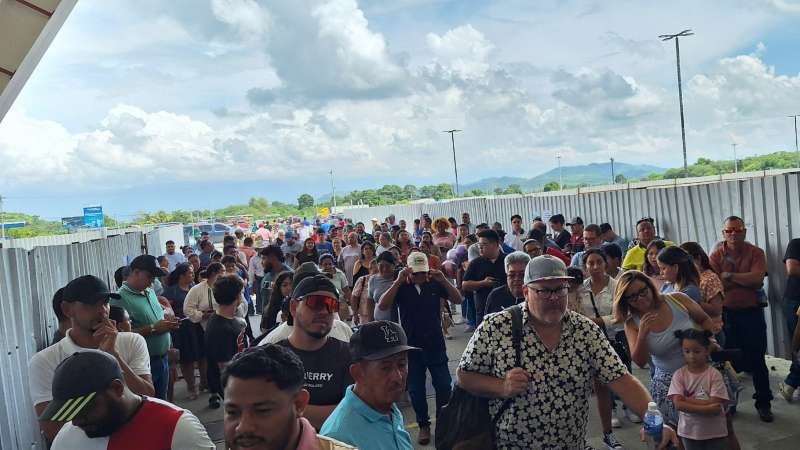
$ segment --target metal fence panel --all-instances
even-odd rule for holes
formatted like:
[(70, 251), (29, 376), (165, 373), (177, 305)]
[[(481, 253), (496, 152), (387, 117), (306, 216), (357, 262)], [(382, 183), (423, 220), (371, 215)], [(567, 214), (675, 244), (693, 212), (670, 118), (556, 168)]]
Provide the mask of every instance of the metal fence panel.
[(548, 211), (552, 214), (561, 213), (568, 219), (579, 214), (588, 223), (608, 222), (620, 235), (635, 238), (635, 222), (640, 218), (649, 216), (655, 218), (658, 235), (677, 242), (696, 241), (710, 252), (721, 239), (722, 220), (731, 215), (742, 216), (748, 228), (748, 239), (766, 251), (769, 274), (766, 285), (770, 302), (767, 314), (770, 326), (769, 351), (773, 354), (786, 354), (787, 348), (780, 302), (787, 279), (781, 257), (790, 238), (800, 236), (800, 175), (794, 170), (745, 173), (681, 180), (666, 180), (512, 196), (493, 196), (403, 205), (353, 209), (342, 208), (345, 216), (368, 223), (371, 218), (383, 219), (391, 213), (410, 222), (424, 213), (454, 217), (460, 222), (462, 212), (469, 212), (474, 224), (499, 221), (508, 229), (512, 213), (522, 215), (527, 230), (533, 217)]

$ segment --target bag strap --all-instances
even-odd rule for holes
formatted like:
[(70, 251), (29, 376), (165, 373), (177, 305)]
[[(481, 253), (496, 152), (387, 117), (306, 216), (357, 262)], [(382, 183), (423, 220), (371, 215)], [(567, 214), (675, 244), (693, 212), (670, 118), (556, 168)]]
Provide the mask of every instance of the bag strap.
[[(598, 309), (596, 305), (595, 298), (590, 288), (588, 291), (592, 305), (596, 318), (601, 318), (601, 316)], [(604, 334), (607, 334), (607, 330), (604, 321), (601, 325), (601, 328)]]
[[(515, 351), (515, 367), (520, 367), (522, 364), (522, 349), (521, 349), (523, 330), (523, 322), (522, 307), (518, 304), (508, 308), (511, 314), (512, 324), (512, 344)], [(492, 423), (494, 426), (503, 414), (511, 405), (514, 401), (514, 398), (508, 398), (503, 403), (496, 414), (492, 418)]]
[(683, 303), (683, 302), (671, 294), (666, 294), (665, 297), (685, 313), (688, 313), (688, 309)]

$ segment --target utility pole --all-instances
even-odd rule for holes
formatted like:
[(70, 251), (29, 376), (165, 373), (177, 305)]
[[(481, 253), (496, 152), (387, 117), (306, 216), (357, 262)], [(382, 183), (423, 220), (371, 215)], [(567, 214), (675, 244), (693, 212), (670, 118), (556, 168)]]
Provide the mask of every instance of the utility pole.
[(795, 142), (796, 152), (798, 156), (798, 167), (800, 167), (800, 147), (798, 147), (798, 136), (797, 119), (800, 115), (791, 115), (787, 117), (789, 117), (794, 119), (794, 120)]
[(5, 225), (4, 218), (3, 201), (3, 197), (4, 196), (0, 195), (0, 230), (2, 230), (0, 233), (0, 239), (2, 239), (2, 241), (5, 241)]
[(442, 131), (451, 135), (452, 150), (453, 152), (453, 158), (455, 177), (455, 196), (459, 198), (459, 186), (457, 166), (456, 153), (454, 141), (454, 134), (464, 130), (454, 129), (449, 130)]
[(559, 154), (557, 155), (559, 174), (559, 191), (563, 190), (563, 180), (561, 164), (561, 160), (562, 156)]
[(736, 143), (732, 143), (734, 162), (734, 173), (738, 173), (738, 162), (737, 158), (736, 149), (737, 144)]
[(612, 157), (610, 158), (611, 176), (611, 184), (615, 184), (615, 177), (614, 162), (614, 158)]
[(676, 34), (666, 35), (660, 35), (659, 37), (663, 41), (667, 41), (673, 39), (675, 40), (677, 67), (678, 88), (680, 111), (681, 127), (681, 131), (683, 151), (684, 173), (686, 178), (688, 176), (687, 153), (686, 149), (685, 126), (684, 113), (682, 95), (682, 88), (680, 64), (679, 37), (683, 37), (690, 36), (694, 34), (690, 29), (688, 29)]
[(333, 213), (333, 208), (336, 208), (335, 186), (334, 183), (334, 173), (332, 169), (329, 173), (330, 173), (331, 180), (331, 184), (332, 196), (331, 195), (332, 203), (332, 208), (331, 213)]

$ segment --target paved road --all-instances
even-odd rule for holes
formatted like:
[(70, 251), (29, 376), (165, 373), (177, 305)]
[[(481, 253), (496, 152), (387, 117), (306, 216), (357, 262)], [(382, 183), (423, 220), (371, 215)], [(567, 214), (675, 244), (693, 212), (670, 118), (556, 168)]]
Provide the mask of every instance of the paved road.
[[(737, 416), (733, 422), (743, 449), (794, 450), (800, 449), (800, 398), (790, 404), (777, 395), (776, 387), (788, 371), (788, 361), (769, 357), (768, 363), (773, 391), (777, 398), (773, 402), (773, 409), (776, 419), (773, 424), (765, 424), (759, 420), (753, 405), (752, 396), (753, 392), (752, 383), (748, 376), (742, 376), (745, 390), (741, 393)], [(213, 440), (218, 443), (218, 449), (224, 449), (221, 410), (210, 410), (207, 406), (208, 394), (201, 395), (199, 399), (191, 402), (185, 401), (186, 391), (184, 382), (177, 382), (175, 389), (176, 403), (193, 411), (207, 427)], [(454, 339), (447, 342), (451, 370), (453, 374), (470, 335), (463, 331), (464, 325), (458, 325), (451, 329)], [(593, 401), (589, 411), (589, 422), (588, 435), (589, 443), (597, 449), (605, 449), (600, 439), (602, 433), (596, 409)], [(614, 431), (618, 438), (629, 448), (645, 448), (638, 441), (638, 426), (625, 421), (622, 428)], [(417, 429), (412, 408), (408, 405), (402, 408), (408, 430), (415, 442)], [(634, 369), (634, 375), (647, 385), (649, 374), (648, 370)], [(432, 396), (433, 391), (429, 383), (429, 407), (432, 413), (435, 409)], [(426, 446), (414, 445), (418, 449), (433, 449), (433, 445)], [(253, 320), (256, 328), (259, 320)]]

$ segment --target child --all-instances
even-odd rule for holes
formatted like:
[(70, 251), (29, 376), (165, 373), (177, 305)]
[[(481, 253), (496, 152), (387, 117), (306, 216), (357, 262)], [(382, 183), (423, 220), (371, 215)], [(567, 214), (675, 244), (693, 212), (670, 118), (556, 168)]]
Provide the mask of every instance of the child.
[(236, 309), (243, 300), (242, 295), (244, 283), (238, 276), (227, 274), (219, 277), (213, 285), (213, 296), (219, 307), (209, 319), (205, 332), (206, 348), (206, 354), (208, 361), (208, 384), (212, 395), (209, 399), (209, 407), (213, 409), (219, 408), (221, 404), (222, 390), (220, 375), (222, 370), (230, 362), (235, 355), (244, 350), (245, 346), (245, 322), (240, 318), (236, 317)]
[(678, 433), (686, 450), (705, 449), (728, 449), (728, 432), (725, 411), (725, 405), (729, 399), (726, 386), (719, 371), (710, 366), (709, 360), (712, 332), (705, 330), (688, 329), (676, 331), (675, 336), (680, 339), (686, 364), (673, 374), (668, 394), (679, 413)]

